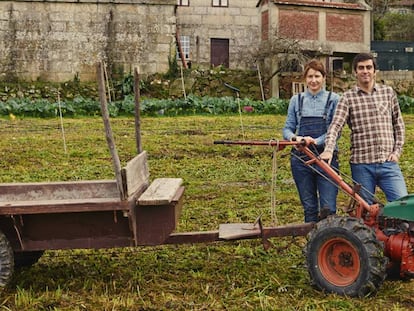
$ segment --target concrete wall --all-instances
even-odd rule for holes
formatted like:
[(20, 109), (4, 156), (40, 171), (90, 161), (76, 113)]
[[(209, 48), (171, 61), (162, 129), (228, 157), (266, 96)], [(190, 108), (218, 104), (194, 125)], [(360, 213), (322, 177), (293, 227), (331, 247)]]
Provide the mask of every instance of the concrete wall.
[(130, 72), (137, 67), (142, 74), (168, 71), (168, 57), (171, 47), (175, 48), (176, 19), (174, 11), (176, 0), (94, 0), (80, 0), (72, 1), (56, 0), (54, 1), (0, 1), (0, 49), (1, 53), (0, 64), (1, 80), (17, 78), (27, 80), (67, 81), (77, 76), (83, 81), (96, 79), (96, 62), (105, 61), (110, 72)]
[(249, 53), (259, 44), (259, 19), (258, 8), (256, 8), (257, 0), (231, 0), (228, 7), (212, 7), (212, 0), (190, 0), (190, 6), (181, 6), (177, 7), (177, 24), (179, 28), (179, 34), (189, 36), (191, 46), (190, 57), (193, 62), (203, 67), (209, 68), (211, 62), (210, 53), (210, 38), (225, 39), (229, 39), (229, 56), (230, 62), (229, 67), (233, 69), (244, 69), (253, 66)]
[(377, 74), (377, 78), (380, 80), (390, 80), (409, 81), (413, 81), (414, 79), (414, 71), (410, 71), (406, 70), (408, 71), (379, 71)]

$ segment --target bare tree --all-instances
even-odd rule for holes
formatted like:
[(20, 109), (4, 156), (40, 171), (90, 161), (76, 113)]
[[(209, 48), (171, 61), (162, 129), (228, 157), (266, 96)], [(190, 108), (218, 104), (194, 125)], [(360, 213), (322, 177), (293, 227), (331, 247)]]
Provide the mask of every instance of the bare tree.
[(284, 72), (302, 72), (304, 64), (312, 57), (320, 55), (328, 55), (332, 54), (332, 47), (328, 44), (317, 40), (311, 30), (306, 24), (306, 20), (300, 22), (290, 23), (281, 22), (278, 28), (274, 30), (273, 35), (269, 35), (268, 40), (262, 40), (261, 43), (251, 50), (250, 54), (253, 61), (260, 66), (263, 85), (267, 85), (271, 82), (273, 90), (277, 92), (279, 81), (278, 76)]
[(366, 0), (366, 3), (372, 8), (372, 12), (374, 16), (374, 18), (379, 19), (380, 19), (388, 12), (389, 8), (389, 4), (391, 4), (397, 2), (397, 0)]
[[(263, 72), (263, 82), (267, 83), (274, 77), (278, 75), (282, 72), (291, 72), (293, 67), (303, 65), (310, 58), (306, 56), (300, 40), (276, 36), (275, 35), (270, 39), (261, 43), (254, 53), (255, 62), (262, 64)], [(274, 65), (268, 63), (270, 62)]]

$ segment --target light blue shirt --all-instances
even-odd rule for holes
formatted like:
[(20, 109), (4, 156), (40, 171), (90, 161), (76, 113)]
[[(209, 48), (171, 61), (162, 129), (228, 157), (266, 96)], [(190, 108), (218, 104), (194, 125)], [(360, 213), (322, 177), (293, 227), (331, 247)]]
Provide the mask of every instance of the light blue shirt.
[[(290, 140), (297, 135), (299, 129), (301, 117), (323, 117), (329, 93), (329, 92), (323, 89), (320, 92), (314, 95), (307, 90), (301, 94), (303, 102), (302, 111), (300, 114), (298, 95), (294, 95), (290, 100), (287, 117), (283, 131), (283, 138), (286, 140)], [(327, 111), (327, 129), (331, 123), (335, 110), (336, 106), (339, 100), (339, 95), (333, 92), (332, 92), (329, 100), (330, 104)], [(325, 141), (326, 133), (318, 137), (312, 137), (315, 139), (317, 146), (323, 145)]]

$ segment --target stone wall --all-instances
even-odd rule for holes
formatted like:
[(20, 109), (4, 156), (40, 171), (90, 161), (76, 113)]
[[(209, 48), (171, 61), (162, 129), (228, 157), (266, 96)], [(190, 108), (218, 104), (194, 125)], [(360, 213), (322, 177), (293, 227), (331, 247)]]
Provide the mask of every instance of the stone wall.
[(96, 63), (104, 60), (110, 73), (130, 73), (137, 67), (140, 73), (164, 72), (168, 70), (168, 58), (171, 48), (175, 48), (176, 19), (174, 11), (176, 0), (66, 0), (44, 1), (36, 0), (34, 1), (0, 1), (0, 48), (2, 55), (0, 59), (0, 80), (28, 80), (63, 81), (78, 78), (83, 81), (96, 80)]
[(381, 71), (381, 70), (377, 73), (377, 77), (378, 77), (382, 80), (393, 80), (410, 81), (414, 81), (414, 71), (402, 71), (404, 70), (398, 71)]

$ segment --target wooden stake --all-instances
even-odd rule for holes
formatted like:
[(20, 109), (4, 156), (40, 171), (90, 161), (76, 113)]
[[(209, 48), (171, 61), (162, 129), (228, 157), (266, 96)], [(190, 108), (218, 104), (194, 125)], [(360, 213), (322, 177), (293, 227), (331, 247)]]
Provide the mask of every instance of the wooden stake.
[(100, 100), (101, 112), (104, 125), (105, 129), (107, 143), (110, 151), (114, 168), (116, 180), (121, 200), (125, 200), (125, 195), (124, 190), (122, 184), (121, 170), (121, 166), (118, 154), (116, 148), (109, 119), (109, 113), (107, 107), (107, 102), (105, 88), (105, 79), (104, 74), (103, 63), (101, 62), (97, 64), (97, 75), (99, 95)]
[(139, 78), (139, 74), (137, 68), (135, 68), (134, 73), (134, 87), (135, 115), (135, 130), (136, 142), (137, 152), (139, 155), (142, 151), (141, 133), (140, 131), (141, 127), (140, 114), (140, 95), (139, 82), (140, 82)]

